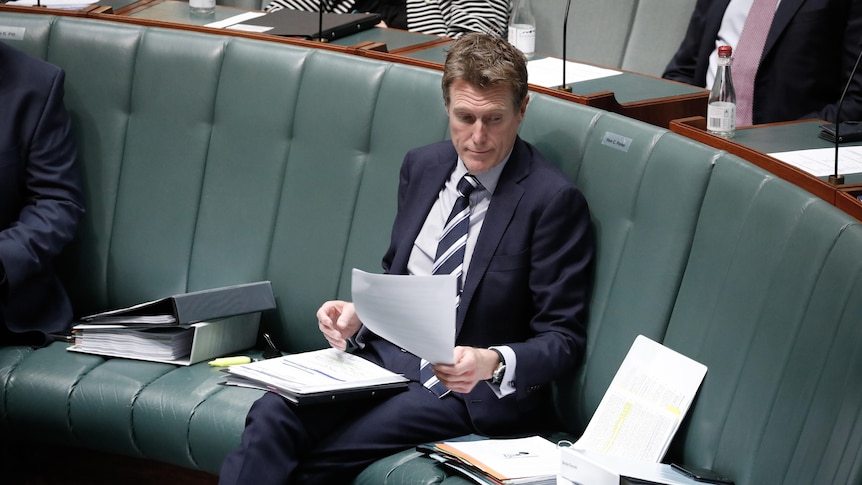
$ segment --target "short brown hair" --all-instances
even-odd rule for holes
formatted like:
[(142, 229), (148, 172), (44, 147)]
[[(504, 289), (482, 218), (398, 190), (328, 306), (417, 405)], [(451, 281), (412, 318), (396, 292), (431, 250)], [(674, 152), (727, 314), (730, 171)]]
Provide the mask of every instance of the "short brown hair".
[(468, 33), (455, 41), (447, 53), (442, 81), (442, 86), (444, 103), (448, 108), (450, 100), (449, 90), (454, 81), (460, 79), (474, 86), (482, 89), (497, 85), (504, 85), (510, 88), (516, 108), (520, 107), (527, 96), (528, 89), (526, 59), (522, 52), (505, 40), (491, 35), (480, 33)]

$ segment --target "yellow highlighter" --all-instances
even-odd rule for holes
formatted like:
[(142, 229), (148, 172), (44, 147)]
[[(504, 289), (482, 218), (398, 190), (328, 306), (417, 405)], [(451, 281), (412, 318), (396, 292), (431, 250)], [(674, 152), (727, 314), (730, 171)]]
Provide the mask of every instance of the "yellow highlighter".
[(251, 362), (251, 358), (246, 356), (237, 356), (233, 357), (228, 357), (218, 358), (208, 362), (209, 365), (215, 367), (223, 367), (235, 365), (247, 364)]

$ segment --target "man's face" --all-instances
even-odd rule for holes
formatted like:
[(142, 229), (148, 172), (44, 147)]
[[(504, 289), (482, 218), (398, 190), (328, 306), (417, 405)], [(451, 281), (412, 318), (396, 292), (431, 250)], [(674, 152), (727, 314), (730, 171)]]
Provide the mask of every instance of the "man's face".
[(515, 106), (508, 86), (495, 86), (485, 89), (479, 89), (467, 82), (459, 79), (450, 86), (450, 103), (448, 109), (449, 123), (451, 139), (458, 154), (465, 164), (469, 172), (474, 174), (483, 172), (499, 164), (513, 147), (519, 125), (524, 116), (528, 100), (526, 98), (521, 106)]

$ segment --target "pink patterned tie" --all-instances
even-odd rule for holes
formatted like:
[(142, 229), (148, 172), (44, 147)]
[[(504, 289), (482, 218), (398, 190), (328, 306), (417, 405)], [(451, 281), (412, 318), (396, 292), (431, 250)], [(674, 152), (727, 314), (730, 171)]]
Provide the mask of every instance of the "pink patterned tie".
[(754, 0), (745, 22), (738, 44), (734, 51), (732, 74), (737, 99), (736, 126), (747, 126), (752, 124), (754, 88), (755, 77), (760, 63), (765, 43), (775, 12), (778, 0)]

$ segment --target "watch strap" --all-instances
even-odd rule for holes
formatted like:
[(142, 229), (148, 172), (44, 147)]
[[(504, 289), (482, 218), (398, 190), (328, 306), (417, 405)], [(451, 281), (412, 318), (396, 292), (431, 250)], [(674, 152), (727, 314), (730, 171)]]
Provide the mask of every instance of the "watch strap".
[(488, 349), (493, 351), (497, 354), (499, 359), (499, 363), (493, 372), (491, 379), (488, 380), (492, 384), (497, 385), (501, 384), (505, 373), (506, 362), (502, 352), (494, 348)]

